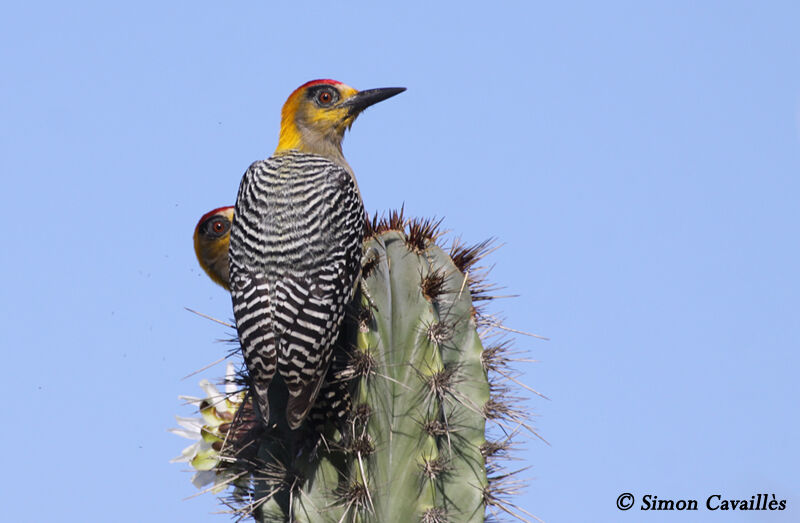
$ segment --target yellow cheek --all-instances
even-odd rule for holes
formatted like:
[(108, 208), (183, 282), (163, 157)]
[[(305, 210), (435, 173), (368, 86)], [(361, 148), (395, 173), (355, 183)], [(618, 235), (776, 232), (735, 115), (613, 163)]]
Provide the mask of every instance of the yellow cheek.
[(349, 118), (347, 109), (337, 108), (336, 109), (322, 110), (315, 111), (311, 116), (310, 120), (314, 126), (320, 129), (329, 129), (332, 127), (336, 127)]
[(224, 257), (227, 258), (228, 254), (229, 246), (229, 235), (213, 243), (210, 251), (214, 260)]

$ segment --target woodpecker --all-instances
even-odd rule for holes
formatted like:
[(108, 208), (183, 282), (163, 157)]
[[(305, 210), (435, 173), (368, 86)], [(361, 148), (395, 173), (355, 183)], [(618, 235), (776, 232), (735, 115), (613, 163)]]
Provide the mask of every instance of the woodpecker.
[[(332, 348), (343, 320), (345, 306), (352, 298), (360, 276), (365, 220), (365, 211), (354, 174), (343, 156), (341, 144), (345, 132), (365, 108), (402, 92), (405, 88), (384, 88), (359, 91), (335, 80), (315, 80), (302, 85), (289, 96), (282, 109), (279, 141), (275, 154), (266, 160), (253, 163), (243, 175), (237, 198), (230, 240), (230, 287), (237, 329), (256, 402), (264, 423), (280, 422), (278, 416), (283, 414), (290, 430), (299, 428), (315, 401), (330, 363)], [(271, 419), (268, 392), (270, 385), (281, 381), (288, 393), (284, 412), (275, 412)]]
[(202, 216), (195, 229), (193, 237), (195, 253), (201, 267), (214, 282), (229, 290), (229, 250), (230, 230), (234, 212), (234, 206), (216, 208)]
[[(194, 248), (199, 263), (210, 279), (229, 291), (229, 253), (230, 229), (234, 212), (234, 206), (216, 208), (202, 216), (194, 230)], [(314, 420), (314, 428), (321, 432), (323, 423), (327, 420), (339, 423), (344, 420), (350, 411), (351, 399), (347, 380), (342, 378), (347, 364), (347, 353), (341, 351), (334, 354), (326, 379), (321, 388), (317, 400), (308, 415), (308, 419)]]

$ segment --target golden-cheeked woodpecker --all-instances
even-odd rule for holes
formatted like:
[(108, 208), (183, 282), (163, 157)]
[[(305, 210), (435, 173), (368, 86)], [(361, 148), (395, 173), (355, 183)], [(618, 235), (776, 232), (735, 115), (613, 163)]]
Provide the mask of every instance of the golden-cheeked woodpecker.
[(274, 412), (271, 419), (268, 393), (271, 383), (282, 382), (288, 395), (284, 418), (291, 429), (299, 428), (315, 402), (331, 359), (332, 349), (344, 317), (345, 305), (352, 299), (360, 274), (365, 221), (365, 211), (354, 175), (344, 158), (341, 146), (344, 133), (365, 108), (402, 92), (405, 88), (385, 88), (360, 91), (334, 80), (315, 80), (302, 85), (291, 94), (283, 107), (278, 147), (271, 158), (253, 163), (244, 174), (239, 188), (230, 238), (230, 286), (235, 320), (256, 403), (265, 422), (278, 423), (284, 412)]
[[(229, 291), (229, 256), (230, 228), (234, 211), (233, 205), (215, 209), (203, 215), (195, 228), (193, 237), (196, 256), (200, 265), (212, 281)], [(335, 423), (343, 421), (350, 411), (351, 399), (347, 381), (339, 376), (347, 364), (346, 353), (341, 353), (338, 360), (334, 359), (314, 405), (308, 415), (308, 419), (312, 420), (312, 428), (321, 431), (324, 423), (329, 420)]]
[(213, 281), (229, 290), (229, 252), (230, 230), (234, 212), (234, 206), (228, 206), (215, 209), (203, 215), (196, 227), (193, 235), (195, 253), (201, 267)]

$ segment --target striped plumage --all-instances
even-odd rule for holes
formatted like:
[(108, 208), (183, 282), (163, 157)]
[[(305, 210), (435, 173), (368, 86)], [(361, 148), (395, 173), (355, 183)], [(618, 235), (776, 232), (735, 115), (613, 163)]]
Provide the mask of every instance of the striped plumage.
[(360, 269), (365, 220), (365, 211), (354, 179), (345, 168), (321, 156), (292, 151), (253, 164), (244, 175), (238, 194), (230, 247), (231, 269), (231, 290), (236, 321), (245, 359), (264, 420), (268, 419), (267, 389), (277, 369), (289, 391), (287, 419), (291, 428), (299, 426), (314, 401), (329, 363), (331, 349), (344, 316), (344, 307), (351, 297)]
[[(228, 206), (215, 209), (203, 215), (194, 230), (194, 244), (198, 262), (211, 279), (228, 290), (230, 289), (229, 271), (229, 256), (230, 228), (233, 220), (234, 206)], [(338, 423), (345, 419), (349, 412), (351, 404), (350, 393), (345, 369), (349, 360), (347, 348), (336, 346), (333, 351), (332, 360), (316, 401), (307, 416), (312, 423), (312, 427), (321, 432), (328, 421)]]
[(253, 163), (243, 176), (236, 203), (230, 241), (230, 288), (238, 333), (253, 392), (264, 423), (280, 423), (283, 412), (270, 413), (270, 385), (282, 382), (289, 399), (277, 406), (284, 409), (289, 428), (298, 429), (313, 406), (331, 360), (332, 348), (345, 315), (345, 306), (352, 297), (360, 274), (365, 218), (364, 208), (355, 178), (341, 151), (341, 143), (344, 133), (364, 108), (405, 90), (401, 88), (374, 89), (361, 92), (334, 80), (319, 80), (306, 83), (292, 93), (283, 107), (279, 143), (275, 154), (267, 160)]

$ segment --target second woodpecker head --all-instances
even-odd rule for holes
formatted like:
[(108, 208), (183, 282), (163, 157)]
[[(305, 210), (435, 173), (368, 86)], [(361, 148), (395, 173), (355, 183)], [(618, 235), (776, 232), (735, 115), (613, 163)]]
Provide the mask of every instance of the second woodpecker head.
[(325, 79), (308, 82), (295, 90), (289, 97), (283, 107), (279, 142), (276, 152), (295, 150), (316, 154), (338, 161), (346, 165), (342, 154), (341, 145), (345, 130), (350, 128), (358, 115), (367, 107), (405, 91), (405, 88), (380, 88), (360, 91), (335, 80)]
[(229, 289), (229, 251), (230, 231), (235, 207), (229, 206), (219, 208), (206, 213), (199, 221), (194, 232), (194, 247), (198, 262), (211, 279), (226, 289)]

